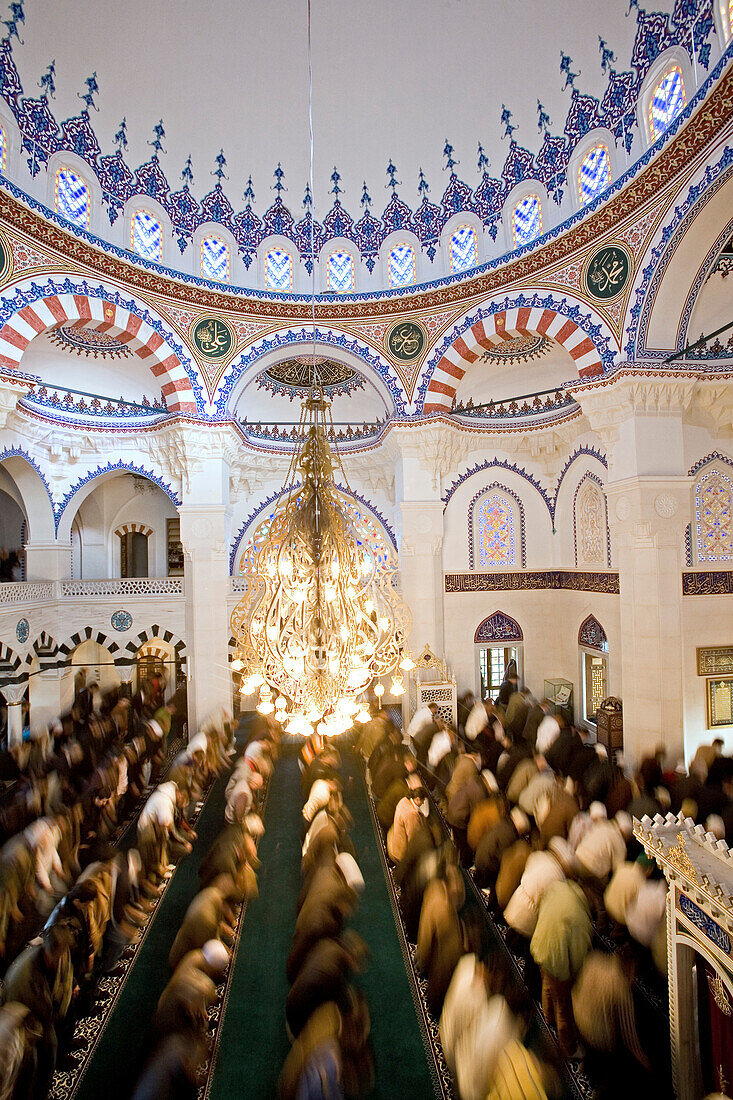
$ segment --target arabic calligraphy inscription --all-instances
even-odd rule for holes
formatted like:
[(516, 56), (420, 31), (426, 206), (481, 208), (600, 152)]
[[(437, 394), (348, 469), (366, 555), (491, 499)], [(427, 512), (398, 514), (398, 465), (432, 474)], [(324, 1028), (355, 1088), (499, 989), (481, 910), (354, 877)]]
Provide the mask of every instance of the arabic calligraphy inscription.
[(203, 355), (211, 359), (221, 359), (228, 355), (234, 345), (234, 332), (227, 323), (218, 318), (210, 317), (203, 317), (195, 321), (191, 328), (191, 336), (196, 349)]
[(386, 345), (390, 353), (400, 361), (407, 362), (415, 360), (423, 351), (425, 344), (425, 333), (421, 326), (413, 321), (401, 321), (392, 326), (389, 330), (386, 337)]
[(595, 252), (588, 262), (584, 275), (585, 289), (591, 297), (606, 302), (616, 298), (626, 287), (632, 268), (632, 257), (625, 247), (617, 243), (605, 245)]

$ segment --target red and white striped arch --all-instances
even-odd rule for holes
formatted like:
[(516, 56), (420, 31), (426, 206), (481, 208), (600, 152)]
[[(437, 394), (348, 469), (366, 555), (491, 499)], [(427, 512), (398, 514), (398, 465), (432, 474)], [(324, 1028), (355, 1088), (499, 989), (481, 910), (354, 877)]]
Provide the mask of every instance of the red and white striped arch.
[(147, 361), (154, 376), (161, 380), (161, 390), (170, 411), (187, 414), (198, 412), (191, 382), (178, 356), (171, 350), (157, 331), (148, 323), (129, 311), (104, 299), (70, 293), (52, 295), (39, 299), (20, 310), (0, 330), (0, 368), (11, 370), (19, 369), (23, 354), (34, 337), (45, 331), (68, 325), (108, 333), (134, 350), (139, 357)]
[(565, 348), (576, 363), (580, 377), (603, 373), (601, 357), (592, 340), (577, 324), (552, 309), (537, 307), (512, 307), (479, 320), (455, 340), (436, 365), (427, 389), (424, 410), (425, 414), (445, 412), (450, 409), (460, 382), (469, 366), (476, 361), (485, 350), (516, 337), (534, 333), (548, 336)]

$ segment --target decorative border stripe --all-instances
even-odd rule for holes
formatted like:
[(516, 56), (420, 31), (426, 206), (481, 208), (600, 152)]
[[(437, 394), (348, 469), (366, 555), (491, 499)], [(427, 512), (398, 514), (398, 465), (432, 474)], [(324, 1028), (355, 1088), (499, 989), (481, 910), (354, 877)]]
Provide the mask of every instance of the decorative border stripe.
[[(444, 577), (444, 593), (465, 593), (524, 590), (564, 590), (587, 591), (619, 595), (619, 576), (617, 572), (574, 572), (563, 570), (534, 571), (524, 570), (519, 572), (486, 572), (446, 573)], [(729, 573), (730, 583), (733, 592), (733, 573)]]

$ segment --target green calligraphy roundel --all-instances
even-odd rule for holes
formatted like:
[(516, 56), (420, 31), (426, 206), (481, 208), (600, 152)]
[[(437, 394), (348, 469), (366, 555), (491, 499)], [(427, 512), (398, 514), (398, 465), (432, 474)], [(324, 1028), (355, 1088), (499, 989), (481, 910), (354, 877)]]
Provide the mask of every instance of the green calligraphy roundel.
[(400, 321), (393, 325), (389, 330), (386, 337), (386, 345), (390, 353), (397, 359), (406, 362), (416, 359), (423, 352), (426, 337), (424, 329), (414, 321)]
[(628, 283), (632, 268), (632, 258), (626, 247), (619, 242), (612, 242), (603, 246), (595, 252), (587, 263), (584, 274), (585, 289), (590, 296), (601, 301), (610, 301), (622, 293)]
[(196, 348), (201, 354), (210, 359), (221, 359), (228, 355), (234, 345), (235, 340), (233, 331), (229, 325), (219, 318), (211, 317), (202, 317), (195, 321), (191, 327), (191, 337)]

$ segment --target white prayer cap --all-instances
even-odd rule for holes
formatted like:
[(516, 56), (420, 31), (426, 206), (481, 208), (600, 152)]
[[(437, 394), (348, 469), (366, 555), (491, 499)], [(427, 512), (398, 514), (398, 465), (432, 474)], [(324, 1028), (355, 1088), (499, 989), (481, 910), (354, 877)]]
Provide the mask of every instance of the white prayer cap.
[(493, 773), (488, 769), (484, 769), (481, 773), (483, 779), (487, 787), (491, 791), (498, 791), (498, 783)]
[(608, 759), (607, 747), (597, 742), (594, 747), (596, 753), (600, 759), (604, 760)]
[(353, 856), (347, 852), (340, 852), (336, 857), (335, 863), (339, 868), (348, 886), (355, 891), (359, 893), (364, 889), (364, 880), (357, 863)]
[(705, 821), (705, 832), (712, 833), (717, 839), (721, 840), (725, 838), (725, 825), (721, 816), (717, 814), (710, 814)]
[(199, 751), (206, 752), (208, 741), (206, 736), (204, 733), (198, 732), (191, 740), (188, 745), (188, 752), (193, 753)]
[(519, 835), (526, 835), (530, 830), (530, 823), (528, 818), (526, 815), (520, 808), (515, 806), (511, 811), (510, 816)]
[(590, 804), (589, 813), (591, 820), (596, 821), (607, 819), (607, 810), (605, 804), (599, 801), (595, 801)]
[(203, 945), (202, 952), (206, 964), (216, 971), (225, 971), (229, 963), (229, 953), (226, 947), (221, 940), (215, 939), (210, 939)]
[(255, 839), (259, 839), (264, 834), (264, 826), (261, 817), (255, 813), (250, 813), (245, 816), (243, 824), (246, 831)]
[(150, 719), (147, 724), (151, 731), (157, 738), (162, 739), (163, 735), (163, 730), (159, 723), (154, 719)]
[(623, 836), (627, 839), (631, 837), (633, 830), (633, 822), (630, 814), (623, 810), (621, 810), (616, 813), (614, 819)]

